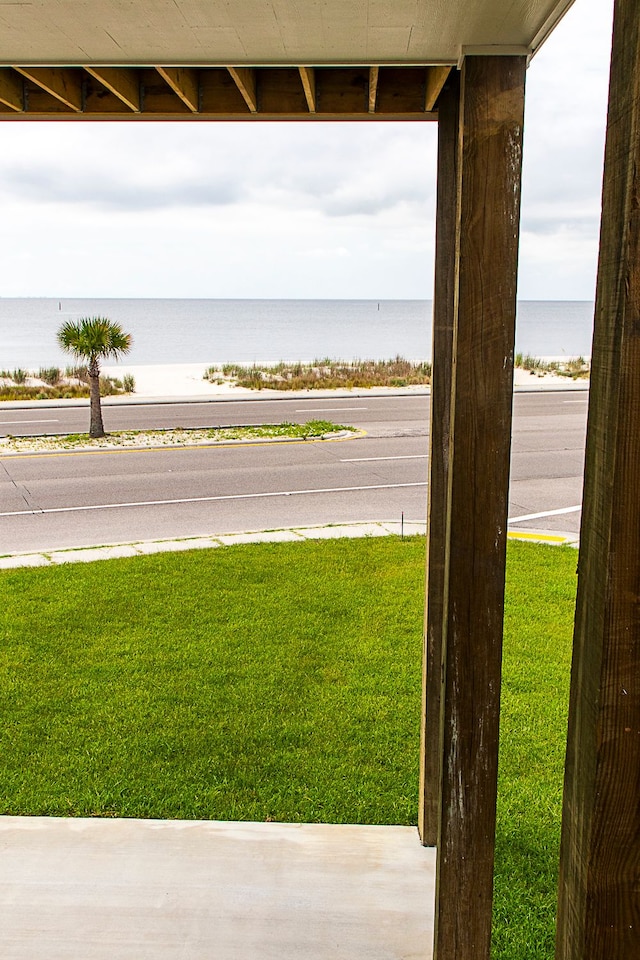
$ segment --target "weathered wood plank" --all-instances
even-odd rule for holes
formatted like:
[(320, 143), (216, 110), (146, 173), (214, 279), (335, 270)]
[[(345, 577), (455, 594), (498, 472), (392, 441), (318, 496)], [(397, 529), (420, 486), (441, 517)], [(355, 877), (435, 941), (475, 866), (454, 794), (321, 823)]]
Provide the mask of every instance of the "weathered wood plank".
[(119, 68), (97, 67), (86, 65), (84, 69), (101, 84), (112, 93), (133, 112), (140, 112), (141, 107), (140, 86), (140, 72), (130, 68)]
[(237, 86), (251, 113), (255, 113), (258, 111), (257, 92), (256, 71), (251, 68), (228, 66), (228, 70)]
[(446, 522), (448, 510), (448, 479), (456, 268), (456, 226), (458, 222), (458, 146), (460, 89), (459, 75), (456, 70), (441, 95), (439, 109), (435, 262), (433, 314), (428, 506), (427, 515), (427, 567), (421, 729), (421, 754), (419, 808), (419, 832), (423, 844), (435, 846), (437, 842), (441, 783), (440, 717), (441, 713), (442, 659), (445, 605), (445, 580)]
[(65, 68), (50, 68), (15, 66), (14, 69), (72, 111), (80, 113), (82, 109), (82, 92), (81, 71)]
[(23, 83), (22, 78), (9, 68), (2, 68), (0, 71), (0, 102), (14, 111), (22, 111), (24, 108)]
[(616, 0), (603, 191), (602, 218), (592, 360), (584, 492), (565, 781), (556, 956), (559, 960), (629, 960), (640, 957), (640, 393), (640, 21), (636, 0)]
[(454, 367), (449, 458), (449, 498), (446, 537), (445, 572), (446, 631), (444, 636), (441, 762), (443, 771), (438, 846), (434, 960), (488, 960), (490, 953), (502, 641), (516, 295), (525, 68), (525, 57), (473, 56), (464, 61), (461, 77), (459, 204), (456, 265), (457, 304), (454, 333)]
[(177, 68), (157, 66), (156, 70), (182, 102), (195, 114), (199, 109), (199, 87), (197, 70), (190, 68)]

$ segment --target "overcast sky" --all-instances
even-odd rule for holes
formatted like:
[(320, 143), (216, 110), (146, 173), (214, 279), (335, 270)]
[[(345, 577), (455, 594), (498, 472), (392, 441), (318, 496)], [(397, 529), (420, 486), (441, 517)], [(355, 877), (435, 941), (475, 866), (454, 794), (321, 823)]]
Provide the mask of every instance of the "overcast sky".
[[(427, 298), (432, 296), (436, 133), (435, 123), (299, 124), (273, 123), (145, 124), (4, 123), (0, 162), (0, 256), (3, 263), (1, 296), (100, 297)], [(521, 299), (593, 299), (594, 293), (613, 0), (578, 0), (530, 65), (527, 78), (519, 295)]]

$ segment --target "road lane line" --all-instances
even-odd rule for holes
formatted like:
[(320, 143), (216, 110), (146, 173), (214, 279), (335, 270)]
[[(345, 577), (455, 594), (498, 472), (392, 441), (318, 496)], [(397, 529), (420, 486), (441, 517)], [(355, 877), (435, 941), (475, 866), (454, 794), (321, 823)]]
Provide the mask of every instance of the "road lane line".
[(0, 426), (11, 425), (24, 424), (47, 423), (60, 422), (60, 420), (56, 418), (49, 418), (47, 419), (16, 420), (14, 421), (0, 421)]
[[(315, 412), (333, 412), (356, 411), (360, 411), (367, 410), (369, 407), (329, 407), (325, 408), (315, 408)], [(308, 411), (305, 407), (305, 409), (298, 409), (293, 412), (309, 413)]]
[(381, 457), (348, 458), (342, 459), (338, 462), (360, 462), (383, 461), (403, 460), (410, 459), (428, 459), (428, 454), (423, 455), (404, 455)]
[(583, 404), (588, 403), (588, 398), (583, 398), (585, 399), (573, 400), (564, 400), (563, 403), (568, 404), (575, 404), (579, 403)]
[(509, 524), (553, 516), (557, 516), (581, 511), (581, 505), (577, 505), (569, 507), (557, 509), (549, 511), (539, 512), (521, 516), (508, 518), (508, 522)]
[(406, 483), (367, 485), (349, 487), (310, 489), (254, 493), (246, 494), (159, 500), (151, 501), (129, 502), (49, 508), (4, 512), (0, 513), (0, 517), (7, 517), (90, 511), (124, 508), (225, 501), (319, 494), (402, 488), (426, 486), (426, 482), (412, 482)]

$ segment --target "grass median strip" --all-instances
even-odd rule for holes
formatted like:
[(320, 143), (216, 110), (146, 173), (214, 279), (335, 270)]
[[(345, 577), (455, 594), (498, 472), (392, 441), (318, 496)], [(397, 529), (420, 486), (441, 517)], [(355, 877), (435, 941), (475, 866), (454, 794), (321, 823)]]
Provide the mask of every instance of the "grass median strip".
[[(142, 817), (411, 824), (416, 823), (424, 565), (423, 537), (257, 544), (32, 570), (0, 572), (4, 600), (1, 614), (0, 812), (4, 814)], [(553, 925), (576, 555), (572, 549), (509, 542), (497, 848), (495, 957), (501, 960), (540, 960), (553, 957)]]
[(0, 453), (58, 452), (68, 450), (92, 450), (171, 446), (186, 446), (239, 441), (264, 440), (318, 440), (334, 438), (359, 432), (355, 427), (335, 424), (327, 420), (316, 419), (301, 423), (284, 422), (279, 424), (267, 424), (185, 429), (177, 428), (164, 430), (114, 431), (101, 438), (90, 438), (88, 434), (64, 434), (48, 436), (0, 437)]

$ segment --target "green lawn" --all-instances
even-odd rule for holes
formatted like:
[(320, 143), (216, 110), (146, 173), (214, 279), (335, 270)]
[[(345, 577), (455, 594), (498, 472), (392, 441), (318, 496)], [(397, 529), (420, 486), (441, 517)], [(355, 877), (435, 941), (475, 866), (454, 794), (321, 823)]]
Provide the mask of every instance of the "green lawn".
[[(424, 554), (424, 540), (383, 538), (235, 547), (0, 573), (3, 602), (0, 617), (0, 813), (415, 824), (416, 820)], [(504, 960), (551, 958), (576, 551), (511, 542), (509, 548), (497, 863), (495, 957)]]

